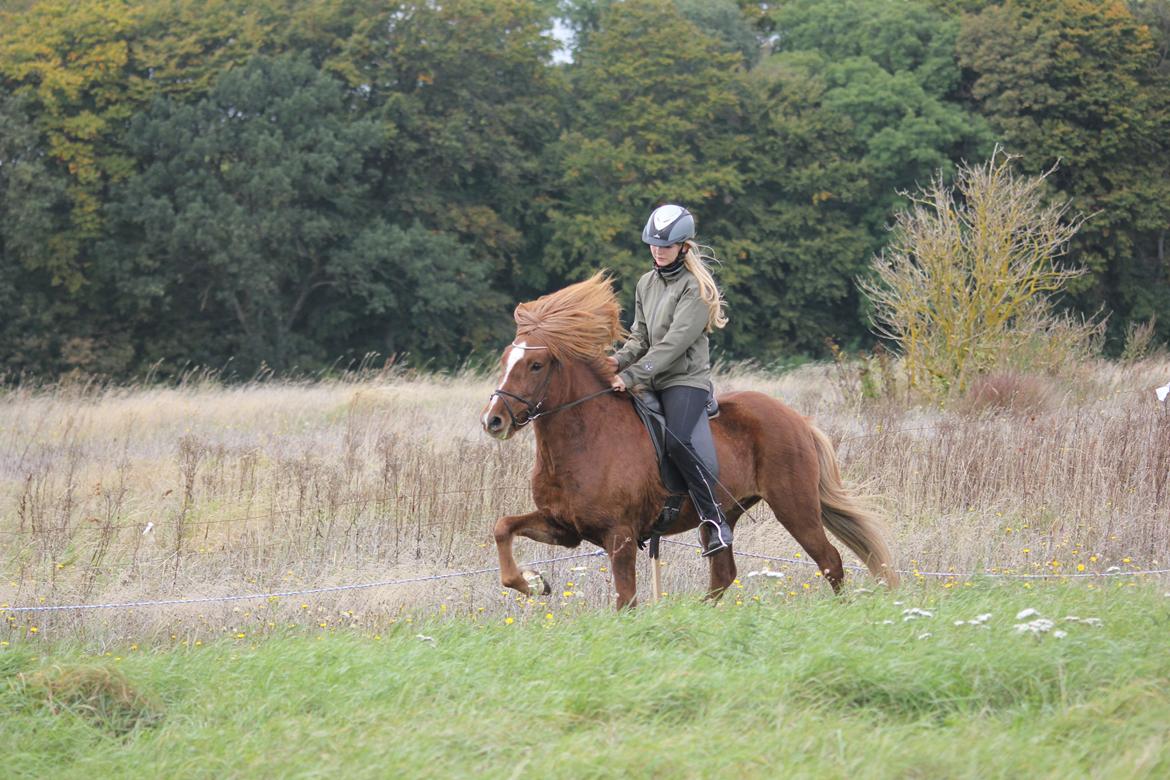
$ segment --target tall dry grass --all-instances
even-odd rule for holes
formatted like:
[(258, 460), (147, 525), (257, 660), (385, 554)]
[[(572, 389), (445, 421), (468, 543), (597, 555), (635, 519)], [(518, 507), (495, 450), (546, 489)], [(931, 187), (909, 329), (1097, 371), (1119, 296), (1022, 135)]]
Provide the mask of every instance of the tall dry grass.
[[(220, 386), (210, 381), (176, 388), (42, 388), (10, 391), (0, 399), (0, 605), (114, 602), (256, 593), (403, 578), (495, 566), (491, 529), (496, 517), (531, 509), (527, 485), (533, 454), (531, 434), (502, 444), (481, 434), (478, 417), (494, 379), (465, 375)], [(880, 495), (889, 512), (898, 562), (910, 571), (1061, 573), (1165, 565), (1170, 555), (1170, 415), (1151, 390), (1170, 379), (1170, 365), (1163, 361), (1087, 367), (1074, 385), (1056, 385), (1042, 378), (1001, 378), (994, 391), (947, 410), (871, 401), (835, 366), (809, 366), (777, 377), (737, 368), (722, 371), (719, 389), (762, 389), (811, 416), (836, 442), (846, 477)], [(503, 618), (601, 608), (613, 603), (606, 562), (602, 557), (546, 566), (555, 591), (548, 599), (525, 599), (501, 590), (493, 574), (296, 598), (103, 611), (5, 614), (9, 636), (77, 636), (90, 640), (185, 640), (225, 633), (250, 633), (291, 625), (322, 629), (448, 614)], [(793, 595), (827, 591), (810, 567), (763, 562), (744, 553), (791, 557), (801, 552), (762, 505), (736, 529), (741, 575), (765, 565), (782, 570)], [(664, 587), (673, 594), (701, 594), (708, 575), (693, 548), (665, 547)], [(558, 556), (571, 551), (520, 541), (521, 560)]]

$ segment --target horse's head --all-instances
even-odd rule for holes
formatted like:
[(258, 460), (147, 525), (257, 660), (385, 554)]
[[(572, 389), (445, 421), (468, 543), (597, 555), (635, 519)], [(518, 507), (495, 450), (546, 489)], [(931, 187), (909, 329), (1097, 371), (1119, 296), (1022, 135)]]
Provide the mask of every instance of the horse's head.
[(501, 357), (502, 375), (496, 390), (491, 396), (481, 418), (485, 432), (500, 439), (507, 439), (539, 412), (548, 392), (555, 361), (548, 348), (538, 336), (519, 337), (505, 349)]
[(548, 394), (554, 366), (584, 363), (600, 367), (604, 362), (604, 354), (617, 338), (625, 336), (619, 321), (620, 308), (609, 275), (601, 271), (590, 278), (516, 307), (514, 316), (517, 326), (517, 335), (501, 357), (502, 377), (483, 414), (482, 423), (487, 433), (505, 440), (541, 413)]

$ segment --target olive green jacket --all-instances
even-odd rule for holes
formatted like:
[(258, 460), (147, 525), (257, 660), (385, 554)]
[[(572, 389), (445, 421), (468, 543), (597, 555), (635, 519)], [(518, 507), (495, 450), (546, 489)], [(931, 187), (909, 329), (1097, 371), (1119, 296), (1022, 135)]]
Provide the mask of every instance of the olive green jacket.
[(654, 269), (643, 275), (636, 286), (635, 317), (628, 340), (616, 353), (619, 374), (628, 388), (643, 385), (657, 392), (673, 386), (686, 386), (709, 389), (711, 385), (709, 343), (706, 331), (710, 309), (700, 296), (698, 281), (688, 270), (684, 270), (671, 280), (664, 280)]

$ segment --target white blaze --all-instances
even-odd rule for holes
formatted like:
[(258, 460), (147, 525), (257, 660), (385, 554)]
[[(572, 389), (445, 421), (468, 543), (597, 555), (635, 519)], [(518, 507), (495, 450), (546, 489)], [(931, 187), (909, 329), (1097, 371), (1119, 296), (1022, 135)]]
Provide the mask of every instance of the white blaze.
[[(524, 341), (511, 345), (511, 351), (508, 357), (503, 378), (497, 390), (506, 385), (511, 372), (515, 366), (523, 357), (527, 346)], [(482, 422), (485, 428), (487, 427), (491, 408), (495, 405), (493, 401), (483, 415)]]

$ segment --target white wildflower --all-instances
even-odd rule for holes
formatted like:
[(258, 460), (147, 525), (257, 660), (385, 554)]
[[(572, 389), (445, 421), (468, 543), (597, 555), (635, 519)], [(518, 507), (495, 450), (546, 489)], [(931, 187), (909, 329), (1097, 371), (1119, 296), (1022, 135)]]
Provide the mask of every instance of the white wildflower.
[(1055, 630), (1052, 635), (1056, 638), (1059, 639), (1065, 638), (1067, 636), (1067, 632), (1060, 630)]
[(910, 608), (903, 610), (903, 621), (907, 621), (922, 618), (929, 618), (933, 617), (933, 613), (927, 610), (916, 608)]
[(1028, 633), (1037, 634), (1049, 632), (1055, 624), (1052, 620), (1042, 618), (1038, 618), (1029, 622), (1016, 624), (1015, 627), (1016, 632), (1021, 634)]
[(925, 632), (917, 636), (918, 641), (919, 640), (923, 640), (931, 637), (933, 633), (929, 632)]
[(1035, 609), (1031, 608), (1027, 608), (1019, 612), (1016, 616), (1016, 620), (1024, 620), (1030, 617), (1036, 616), (1040, 613)]

